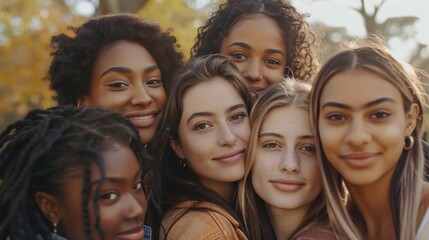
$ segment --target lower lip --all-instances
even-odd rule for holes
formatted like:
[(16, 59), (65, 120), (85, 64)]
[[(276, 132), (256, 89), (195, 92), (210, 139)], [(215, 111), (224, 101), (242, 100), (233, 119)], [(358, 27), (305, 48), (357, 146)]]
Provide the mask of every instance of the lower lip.
[(152, 115), (151, 117), (143, 119), (133, 118), (129, 118), (132, 123), (138, 128), (147, 128), (153, 126), (155, 122), (155, 115)]
[(236, 154), (225, 158), (217, 159), (214, 161), (223, 162), (221, 163), (226, 163), (230, 164), (240, 162), (242, 159), (243, 161), (243, 152), (241, 152)]
[(292, 184), (276, 182), (272, 182), (273, 186), (280, 191), (285, 192), (295, 192), (301, 189), (304, 185), (302, 184)]
[(140, 240), (142, 239), (144, 235), (144, 231), (143, 226), (140, 231), (134, 233), (124, 234), (120, 234), (116, 235), (117, 239), (122, 240)]
[(365, 158), (343, 158), (344, 161), (350, 166), (354, 168), (365, 168), (371, 165), (376, 159), (378, 155), (377, 153), (377, 155), (373, 155)]

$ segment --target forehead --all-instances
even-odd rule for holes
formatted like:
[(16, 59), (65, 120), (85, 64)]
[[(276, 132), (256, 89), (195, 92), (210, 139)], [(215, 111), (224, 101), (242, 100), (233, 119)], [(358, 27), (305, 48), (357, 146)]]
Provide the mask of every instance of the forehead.
[(364, 104), (383, 97), (391, 98), (398, 103), (402, 103), (403, 99), (400, 91), (390, 82), (374, 72), (366, 69), (361, 69), (357, 70), (351, 70), (338, 73), (332, 76), (327, 82), (323, 88), (320, 98), (320, 104), (330, 101), (345, 103), (350, 105), (359, 104)]
[(279, 133), (283, 135), (312, 135), (310, 125), (309, 117), (308, 112), (306, 109), (292, 105), (277, 107), (270, 110), (267, 114), (265, 119), (262, 124), (260, 132), (272, 132)]
[(240, 103), (245, 103), (243, 99), (236, 88), (231, 83), (224, 79), (220, 77), (215, 77), (208, 81), (200, 83), (190, 88), (185, 94), (183, 100), (183, 116), (189, 115), (197, 111), (205, 112), (209, 111), (213, 111), (217, 109), (222, 109), (225, 107), (229, 107), (232, 105)]

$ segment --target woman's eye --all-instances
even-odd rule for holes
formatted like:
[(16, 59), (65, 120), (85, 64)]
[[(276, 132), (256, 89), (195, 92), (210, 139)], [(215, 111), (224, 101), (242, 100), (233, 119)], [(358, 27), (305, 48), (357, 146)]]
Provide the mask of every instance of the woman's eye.
[(207, 123), (200, 123), (196, 125), (195, 124), (194, 130), (205, 130), (209, 128), (210, 126), (211, 128), (211, 124)]
[(382, 111), (378, 112), (377, 112), (371, 115), (370, 118), (373, 119), (382, 119), (387, 117), (391, 115), (390, 113)]
[(246, 60), (246, 56), (242, 53), (234, 53), (230, 55), (235, 59), (240, 60)]
[(116, 89), (124, 89), (128, 87), (129, 85), (127, 83), (121, 82), (113, 82), (106, 85), (108, 86), (108, 87)]
[(238, 113), (233, 115), (231, 118), (232, 121), (238, 121), (243, 119), (247, 117), (247, 113), (241, 112), (243, 113)]
[(346, 120), (345, 119), (345, 117), (343, 115), (339, 114), (332, 114), (328, 116), (328, 119), (334, 121)]
[(316, 149), (314, 145), (305, 145), (301, 147), (300, 150), (303, 151), (313, 154), (316, 152)]
[(276, 142), (269, 142), (264, 144), (263, 143), (263, 148), (270, 149), (276, 149), (282, 147)]
[(267, 64), (274, 65), (280, 65), (280, 61), (276, 60), (278, 59), (273, 59), (272, 58), (268, 59), (265, 61)]
[(153, 86), (157, 86), (162, 84), (162, 81), (159, 79), (151, 79), (147, 81), (147, 85)]
[(113, 192), (105, 192), (107, 193), (103, 193), (100, 197), (100, 199), (105, 200), (114, 200), (118, 198), (120, 196), (117, 193)]

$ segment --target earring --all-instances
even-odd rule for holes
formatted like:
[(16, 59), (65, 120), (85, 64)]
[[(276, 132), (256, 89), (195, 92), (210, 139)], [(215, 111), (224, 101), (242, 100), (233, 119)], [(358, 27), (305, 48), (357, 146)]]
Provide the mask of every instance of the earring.
[(284, 77), (287, 78), (294, 78), (294, 74), (292, 69), (288, 66), (285, 66)]
[(180, 166), (184, 168), (185, 166), (186, 168), (186, 164), (185, 159), (180, 159), (179, 164)]
[(404, 149), (406, 150), (410, 150), (414, 145), (414, 140), (413, 136), (409, 135), (411, 136), (406, 136), (404, 142)]
[(53, 232), (56, 236), (57, 234), (57, 227), (58, 223), (56, 222), (57, 223), (53, 223)]

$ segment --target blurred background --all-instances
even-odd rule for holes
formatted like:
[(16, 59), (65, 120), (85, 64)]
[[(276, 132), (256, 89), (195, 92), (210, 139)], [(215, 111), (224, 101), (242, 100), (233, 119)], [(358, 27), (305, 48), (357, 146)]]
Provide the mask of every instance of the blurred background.
[[(181, 46), (181, 50), (188, 59), (190, 49), (193, 44), (197, 29), (224, 0), (24, 0), (1, 0), (0, 5), (0, 132), (9, 124), (25, 115), (31, 109), (55, 106), (47, 81), (43, 81), (50, 62), (49, 51), (47, 47), (51, 36), (62, 32), (71, 33), (66, 27), (80, 25), (91, 17), (110, 13), (131, 12), (145, 17), (160, 24), (164, 30), (171, 27)], [(429, 16), (427, 12), (429, 5), (427, 0), (322, 0), (291, 0), (292, 4), (305, 16), (307, 20), (320, 36), (322, 43), (320, 58), (322, 62), (339, 50), (339, 43), (345, 39), (360, 38), (373, 33), (384, 36), (394, 54), (402, 60), (429, 72)], [(428, 83), (428, 79), (422, 76), (422, 81)]]

